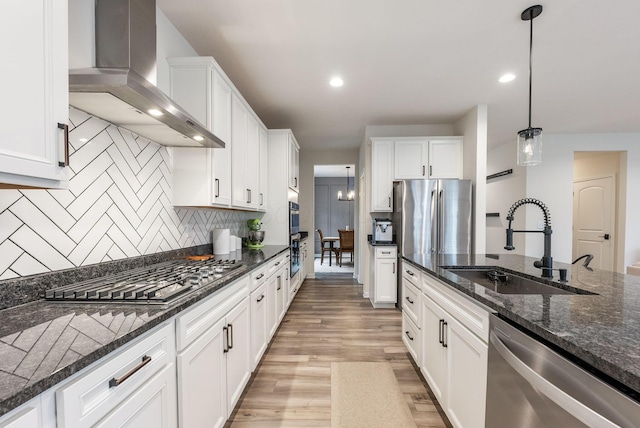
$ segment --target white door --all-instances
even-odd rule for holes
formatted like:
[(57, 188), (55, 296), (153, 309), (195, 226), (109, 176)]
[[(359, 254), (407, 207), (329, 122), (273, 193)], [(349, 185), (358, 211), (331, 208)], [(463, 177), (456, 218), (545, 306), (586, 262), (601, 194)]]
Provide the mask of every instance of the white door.
[(458, 139), (450, 139), (446, 140), (430, 140), (428, 152), (429, 165), (428, 178), (451, 179), (462, 179), (462, 166), (463, 162), (462, 147), (462, 140)]
[(421, 309), (422, 323), (421, 327), (422, 335), (422, 347), (420, 368), (423, 375), (440, 403), (444, 404), (447, 377), (446, 368), (447, 349), (443, 345), (443, 334), (445, 315), (444, 311), (430, 299), (423, 295), (421, 298)]
[(394, 147), (394, 177), (396, 180), (407, 179), (418, 179), (427, 178), (427, 173), (426, 169), (428, 164), (428, 141), (424, 139), (412, 139), (410, 140), (396, 140)]
[(615, 197), (615, 183), (613, 175), (599, 178), (580, 180), (574, 182), (573, 202), (573, 259), (591, 253), (594, 257), (589, 267), (613, 271), (614, 269)]
[(375, 263), (375, 303), (396, 303), (397, 296), (396, 279), (396, 259), (384, 258), (376, 258)]
[(278, 294), (277, 288), (280, 280), (278, 275), (274, 274), (268, 279), (266, 288), (267, 320), (267, 344), (275, 332), (278, 325)]
[(247, 207), (249, 194), (248, 190), (246, 172), (248, 144), (248, 113), (247, 109), (241, 100), (233, 94), (232, 99), (232, 183), (232, 205), (240, 207)]
[(215, 69), (213, 72), (213, 100), (212, 129), (215, 135), (222, 139), (225, 143), (225, 149), (210, 149), (213, 160), (213, 184), (214, 188), (213, 197), (213, 204), (227, 206), (231, 204), (231, 172), (232, 152), (231, 109), (232, 92), (231, 88)]
[(227, 406), (227, 417), (231, 414), (247, 383), (251, 374), (250, 351), (250, 328), (249, 303), (246, 298), (232, 310), (226, 317), (227, 324), (230, 334), (229, 352), (227, 354), (227, 397), (228, 401)]

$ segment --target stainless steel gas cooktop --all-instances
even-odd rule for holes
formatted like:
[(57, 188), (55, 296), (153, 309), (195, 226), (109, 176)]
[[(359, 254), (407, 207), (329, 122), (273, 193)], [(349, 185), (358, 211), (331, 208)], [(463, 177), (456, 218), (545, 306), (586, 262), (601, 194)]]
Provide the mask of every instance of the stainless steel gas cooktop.
[(134, 303), (142, 303), (163, 304), (168, 303), (191, 292), (202, 288), (232, 272), (242, 266), (242, 262), (234, 260), (220, 260), (211, 259), (202, 261), (186, 260), (179, 260), (166, 262), (85, 281), (46, 291), (43, 297), (48, 300), (63, 301)]

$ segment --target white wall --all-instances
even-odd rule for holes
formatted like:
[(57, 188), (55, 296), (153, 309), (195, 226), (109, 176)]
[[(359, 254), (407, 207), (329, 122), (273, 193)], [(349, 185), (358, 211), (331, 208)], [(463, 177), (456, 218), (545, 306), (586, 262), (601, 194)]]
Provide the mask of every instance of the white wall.
[[(512, 253), (525, 254), (525, 234), (518, 233), (514, 234), (514, 243), (515, 249), (511, 252), (504, 250), (506, 239), (506, 230), (508, 223), (506, 216), (509, 209), (513, 203), (526, 196), (526, 184), (527, 172), (526, 168), (517, 166), (515, 137), (513, 142), (492, 149), (488, 152), (487, 161), (487, 176), (503, 171), (512, 169), (514, 173), (487, 181), (486, 209), (487, 213), (499, 212), (500, 218), (490, 217), (486, 218), (486, 253), (491, 254)], [(520, 208), (512, 225), (515, 230), (523, 230), (525, 226), (526, 212), (525, 208)]]
[(487, 105), (478, 105), (471, 110), (454, 124), (453, 129), (455, 135), (460, 135), (464, 136), (463, 171), (463, 178), (472, 180), (474, 189), (474, 245), (475, 253), (484, 253), (486, 249), (486, 202), (487, 148), (487, 126), (488, 112)]
[[(556, 261), (571, 263), (572, 250), (572, 221), (573, 163), (575, 151), (627, 151), (627, 164), (621, 166), (621, 175), (626, 168), (627, 177), (625, 193), (626, 197), (626, 231), (624, 265), (629, 265), (640, 260), (640, 222), (635, 221), (640, 211), (640, 199), (637, 192), (640, 187), (640, 133), (619, 133), (615, 134), (543, 134), (543, 160), (541, 165), (527, 168), (526, 196), (541, 199), (550, 209), (553, 230), (552, 241), (552, 255)], [(526, 255), (542, 256), (543, 241), (540, 236), (526, 237)], [(536, 227), (541, 215), (537, 208), (532, 207), (527, 210), (527, 228)]]

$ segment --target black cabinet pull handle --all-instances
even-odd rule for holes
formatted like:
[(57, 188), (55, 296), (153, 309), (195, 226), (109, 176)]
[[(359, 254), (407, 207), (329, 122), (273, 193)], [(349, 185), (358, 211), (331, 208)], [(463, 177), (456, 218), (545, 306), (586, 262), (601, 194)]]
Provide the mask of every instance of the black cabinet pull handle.
[(412, 304), (415, 302), (413, 301), (407, 296), (405, 297), (407, 301), (411, 304)]
[(412, 341), (414, 340), (414, 338), (410, 336), (412, 335), (409, 334), (409, 331), (405, 331), (406, 336)]
[(294, 187), (297, 188), (298, 186), (298, 178), (296, 177), (294, 177), (294, 181), (295, 183)]
[(425, 165), (423, 165), (422, 168), (422, 176), (425, 176)]
[(277, 266), (282, 262), (278, 261), (279, 262), (275, 263), (275, 266)]
[(216, 198), (220, 196), (219, 192), (220, 188), (220, 180), (216, 178), (215, 181), (216, 187), (216, 191), (215, 196)]
[(232, 324), (229, 323), (228, 326), (228, 332), (230, 336), (230, 341), (228, 347), (229, 350), (233, 348), (233, 328)]
[(259, 303), (260, 302), (264, 299), (264, 295), (262, 294), (256, 301)]
[(447, 341), (446, 326), (448, 325), (446, 321), (443, 320), (443, 341), (442, 346), (446, 348), (448, 346)]
[(431, 178), (432, 174), (432, 165), (430, 165), (429, 168), (429, 175)]
[(145, 366), (151, 362), (152, 356), (144, 355), (141, 362), (121, 377), (116, 379), (117, 378), (112, 378), (109, 382), (109, 387), (116, 387), (120, 385), (133, 375), (140, 370)]
[(246, 189), (247, 191), (247, 201), (245, 202), (250, 203), (251, 203), (251, 189)]
[(223, 345), (223, 353), (227, 353), (229, 350), (228, 345), (229, 341), (229, 337), (228, 330), (227, 326), (224, 326), (223, 329), (223, 335), (224, 333), (223, 340), (224, 344)]
[(390, 209), (391, 205), (391, 197), (388, 197), (388, 206)]
[(256, 278), (254, 279), (259, 280), (264, 277), (264, 275), (262, 272), (260, 275), (256, 276)]
[(260, 205), (261, 207), (264, 203), (264, 197), (263, 193), (260, 193)]
[(409, 270), (406, 270), (406, 273), (411, 276), (415, 276), (415, 274)]
[(445, 320), (441, 319), (439, 321), (439, 343), (442, 344), (443, 344), (443, 325), (444, 321)]
[(391, 273), (395, 274), (396, 272), (396, 264), (394, 261), (393, 266), (393, 272)]
[(60, 167), (64, 167), (69, 166), (69, 128), (67, 124), (59, 123), (57, 125), (58, 129), (60, 129), (64, 131), (64, 162), (60, 162), (60, 160), (58, 163)]

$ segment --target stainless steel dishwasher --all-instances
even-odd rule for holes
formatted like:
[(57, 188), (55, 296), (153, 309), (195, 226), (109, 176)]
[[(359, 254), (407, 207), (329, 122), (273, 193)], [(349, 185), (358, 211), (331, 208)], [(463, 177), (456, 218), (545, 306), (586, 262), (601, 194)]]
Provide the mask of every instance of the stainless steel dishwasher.
[(488, 360), (488, 371), (485, 426), (489, 428), (514, 427), (540, 428), (555, 427), (569, 428), (574, 427), (640, 427), (640, 404), (618, 391), (535, 339), (495, 315), (491, 315)]

